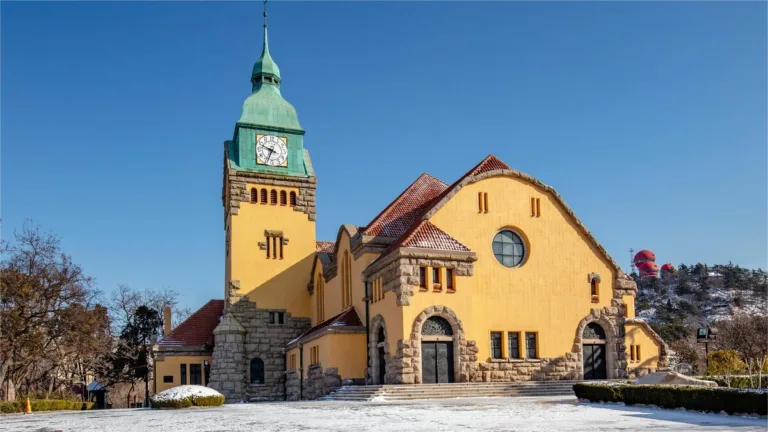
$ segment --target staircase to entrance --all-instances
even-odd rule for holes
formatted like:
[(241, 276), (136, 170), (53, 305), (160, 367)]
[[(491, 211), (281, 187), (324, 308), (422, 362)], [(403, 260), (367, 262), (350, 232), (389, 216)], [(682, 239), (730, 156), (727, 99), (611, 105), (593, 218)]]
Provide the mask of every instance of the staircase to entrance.
[(420, 384), (416, 385), (385, 385), (343, 386), (321, 399), (324, 400), (357, 401), (397, 401), (427, 399), (463, 398), (478, 397), (525, 397), (548, 396), (573, 396), (573, 385), (581, 381), (536, 381), (485, 383)]

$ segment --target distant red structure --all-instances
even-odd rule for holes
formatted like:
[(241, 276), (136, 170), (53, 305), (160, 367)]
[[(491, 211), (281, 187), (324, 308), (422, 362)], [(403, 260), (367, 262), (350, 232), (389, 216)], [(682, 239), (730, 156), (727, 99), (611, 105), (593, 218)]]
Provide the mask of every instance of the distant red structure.
[(640, 277), (642, 278), (653, 277), (658, 277), (659, 269), (656, 263), (655, 264), (656, 256), (652, 251), (643, 249), (634, 256), (633, 263), (638, 268)]

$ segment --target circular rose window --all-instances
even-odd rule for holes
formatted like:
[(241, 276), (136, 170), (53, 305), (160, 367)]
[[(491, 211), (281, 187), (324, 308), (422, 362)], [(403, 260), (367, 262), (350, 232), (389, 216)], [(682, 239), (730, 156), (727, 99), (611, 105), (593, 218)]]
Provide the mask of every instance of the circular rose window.
[(520, 236), (516, 233), (510, 230), (503, 230), (496, 234), (493, 240), (492, 246), (494, 254), (499, 263), (506, 267), (512, 267), (519, 266), (523, 260), (525, 255), (525, 246)]

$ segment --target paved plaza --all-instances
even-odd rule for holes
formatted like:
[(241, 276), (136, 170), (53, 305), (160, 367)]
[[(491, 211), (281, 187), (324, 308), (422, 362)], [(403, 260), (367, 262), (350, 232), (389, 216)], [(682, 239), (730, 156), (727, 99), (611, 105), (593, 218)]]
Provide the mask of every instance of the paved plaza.
[(60, 431), (147, 431), (172, 432), (213, 431), (421, 431), (555, 431), (582, 432), (658, 430), (663, 431), (765, 431), (767, 424), (765, 419), (608, 404), (593, 404), (579, 403), (574, 397), (550, 397), (546, 398), (481, 398), (378, 403), (338, 402), (304, 402), (225, 405), (217, 408), (174, 410), (112, 410), (85, 412), (39, 413), (29, 416), (0, 416), (0, 430), (49, 432)]

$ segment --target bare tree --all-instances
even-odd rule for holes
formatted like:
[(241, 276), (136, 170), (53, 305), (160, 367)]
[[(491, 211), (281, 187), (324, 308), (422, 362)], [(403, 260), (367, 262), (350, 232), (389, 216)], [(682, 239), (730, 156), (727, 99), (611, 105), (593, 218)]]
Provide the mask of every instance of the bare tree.
[(757, 389), (761, 387), (762, 381), (762, 372), (768, 361), (768, 316), (740, 314), (735, 316), (730, 320), (722, 321), (716, 324), (719, 332), (717, 345), (722, 349), (730, 349), (738, 352), (746, 366), (752, 387), (755, 387), (753, 377), (756, 372), (758, 377)]
[(10, 383), (25, 384), (26, 393), (43, 386), (51, 392), (56, 382), (62, 378), (62, 365), (70, 362), (72, 358), (81, 356), (80, 348), (104, 343), (103, 331), (108, 325), (106, 314), (96, 303), (97, 291), (92, 288), (92, 279), (60, 249), (60, 242), (55, 235), (41, 232), (39, 228), (28, 221), (19, 232), (14, 232), (14, 243), (2, 242), (2, 252), (5, 258), (0, 280), (0, 382), (9, 387)]

